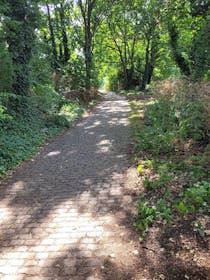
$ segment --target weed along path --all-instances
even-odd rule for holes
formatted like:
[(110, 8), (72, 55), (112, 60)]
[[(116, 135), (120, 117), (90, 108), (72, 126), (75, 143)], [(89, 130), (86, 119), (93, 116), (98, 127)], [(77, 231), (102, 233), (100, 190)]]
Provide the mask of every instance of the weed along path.
[(0, 279), (24, 280), (61, 279), (70, 280), (116, 279), (123, 280), (136, 279), (134, 264), (139, 257), (126, 223), (126, 214), (131, 203), (131, 197), (124, 194), (125, 184), (125, 173), (130, 164), (128, 153), (129, 137), (129, 126), (128, 121), (129, 103), (121, 97), (108, 93), (102, 103), (97, 106), (93, 113), (63, 135), (46, 145), (34, 159), (18, 168), (11, 177), (0, 186)]

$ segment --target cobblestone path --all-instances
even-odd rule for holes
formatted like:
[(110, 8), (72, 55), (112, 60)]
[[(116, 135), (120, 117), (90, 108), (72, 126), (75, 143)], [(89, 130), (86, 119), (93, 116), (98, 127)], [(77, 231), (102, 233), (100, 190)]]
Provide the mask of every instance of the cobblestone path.
[(132, 243), (129, 238), (129, 233), (124, 222), (126, 209), (131, 201), (130, 197), (124, 193), (125, 172), (129, 165), (128, 153), (129, 133), (128, 121), (129, 105), (127, 101), (113, 94), (109, 93), (89, 117), (85, 118), (74, 127), (61, 136), (48, 143), (34, 159), (24, 164), (8, 179), (0, 186), (0, 279), (22, 280), (29, 279), (33, 280), (52, 279), (67, 280), (120, 279), (133, 279), (132, 271), (133, 251)]

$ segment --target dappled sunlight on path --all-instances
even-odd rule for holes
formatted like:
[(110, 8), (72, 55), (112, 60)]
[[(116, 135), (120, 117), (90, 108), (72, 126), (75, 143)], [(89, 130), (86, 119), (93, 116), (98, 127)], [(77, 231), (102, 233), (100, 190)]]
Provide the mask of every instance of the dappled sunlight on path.
[[(27, 279), (72, 279), (116, 279), (133, 279), (132, 264), (135, 257), (133, 253), (134, 248), (129, 238), (130, 233), (126, 227), (124, 221), (126, 217), (126, 208), (132, 201), (130, 197), (124, 194), (125, 172), (130, 163), (127, 155), (129, 140), (129, 133), (128, 120), (129, 106), (128, 102), (113, 94), (107, 94), (104, 100), (89, 117), (80, 122), (76, 127), (71, 129), (44, 147), (40, 153), (31, 161), (25, 164), (14, 173), (12, 177), (3, 183), (0, 190), (0, 279), (22, 280)], [(112, 276), (107, 275), (109, 268)]]

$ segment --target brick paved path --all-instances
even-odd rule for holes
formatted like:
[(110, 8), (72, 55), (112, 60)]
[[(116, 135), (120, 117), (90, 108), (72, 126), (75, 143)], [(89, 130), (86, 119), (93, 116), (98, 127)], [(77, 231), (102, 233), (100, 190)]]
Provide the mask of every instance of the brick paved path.
[[(129, 109), (128, 102), (112, 94), (107, 94), (105, 99), (90, 116), (84, 119), (76, 126), (44, 147), (40, 153), (30, 162), (23, 164), (0, 188), (0, 279), (20, 280), (25, 279), (37, 280), (48, 279), (74, 280), (87, 279), (133, 279), (132, 272), (128, 270), (132, 265), (132, 253), (134, 249), (129, 241), (129, 233), (123, 223), (126, 207), (130, 202), (130, 197), (123, 194), (124, 182), (124, 173), (129, 165), (129, 161), (127, 157), (127, 148), (129, 141), (128, 115)], [(114, 276), (105, 276), (109, 274)]]

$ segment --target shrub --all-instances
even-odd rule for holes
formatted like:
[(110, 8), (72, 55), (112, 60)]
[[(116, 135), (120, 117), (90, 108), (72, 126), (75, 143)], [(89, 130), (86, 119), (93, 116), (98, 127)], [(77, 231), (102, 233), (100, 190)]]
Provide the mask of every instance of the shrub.
[(33, 94), (31, 100), (33, 104), (33, 106), (35, 106), (45, 113), (51, 114), (52, 113), (58, 113), (63, 105), (66, 101), (64, 98), (53, 89), (52, 85), (44, 84), (46, 85), (44, 85), (39, 84), (32, 88), (32, 92)]
[[(204, 102), (200, 101), (200, 97), (197, 93), (197, 89), (193, 92), (193, 86), (183, 83), (179, 89), (170, 87), (170, 90), (163, 94), (162, 93), (162, 89), (158, 91), (156, 101), (146, 107), (144, 115), (144, 129), (139, 131), (137, 134), (137, 140), (136, 148), (141, 151), (150, 151), (155, 156), (165, 153), (174, 152), (176, 141), (185, 142), (190, 139), (197, 141), (209, 141), (209, 113)], [(165, 88), (168, 89), (169, 86)]]

